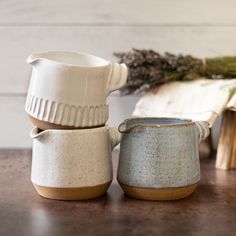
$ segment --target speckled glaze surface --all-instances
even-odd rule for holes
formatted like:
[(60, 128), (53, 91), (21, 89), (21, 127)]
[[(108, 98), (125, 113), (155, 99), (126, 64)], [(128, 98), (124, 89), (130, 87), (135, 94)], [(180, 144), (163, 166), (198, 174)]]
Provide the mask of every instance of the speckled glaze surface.
[(120, 140), (120, 133), (114, 128), (105, 127), (77, 130), (48, 130), (40, 132), (38, 128), (33, 128), (30, 135), (33, 139), (33, 152), (31, 178), (33, 184), (40, 186), (55, 188), (66, 188), (70, 189), (74, 188), (89, 187), (101, 185), (109, 183), (112, 179), (112, 167), (111, 152), (114, 146), (118, 144)]
[[(25, 111), (30, 117), (34, 118), (33, 123), (41, 129), (45, 129), (49, 127), (53, 130), (54, 125), (50, 126), (52, 124), (74, 128), (95, 127), (104, 125), (108, 118), (108, 110), (107, 97), (111, 92), (116, 90), (123, 86), (127, 79), (127, 68), (125, 64), (112, 63), (101, 58), (91, 55), (82, 53), (55, 51), (48, 51), (50, 52), (34, 53), (26, 61), (33, 66), (30, 84), (25, 105)], [(34, 122), (38, 120), (42, 122)]]
[(198, 148), (199, 142), (205, 138), (209, 133), (207, 122), (193, 122), (189, 120), (184, 120), (169, 118), (133, 118), (125, 121), (119, 126), (119, 130), (122, 134), (118, 172), (117, 177), (119, 182), (124, 185), (133, 186), (138, 188), (157, 189), (168, 189), (189, 186), (196, 183), (200, 180), (200, 172)]

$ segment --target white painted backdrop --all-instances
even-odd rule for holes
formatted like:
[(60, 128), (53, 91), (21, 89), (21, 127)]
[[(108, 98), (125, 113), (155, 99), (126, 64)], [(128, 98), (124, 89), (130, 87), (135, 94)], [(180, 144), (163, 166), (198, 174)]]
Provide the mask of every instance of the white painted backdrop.
[[(230, 0), (120, 0), (68, 0), (42, 0), (38, 1), (26, 0), (0, 0), (0, 148), (23, 148), (32, 146), (28, 134), (31, 126), (24, 113), (24, 103), (30, 76), (30, 66), (26, 64), (25, 59), (31, 52), (45, 50), (72, 50), (86, 52), (100, 56), (113, 61), (117, 59), (111, 55), (115, 51), (126, 51), (133, 47), (142, 48), (152, 48), (161, 52), (167, 51), (175, 53), (190, 53), (199, 57), (236, 54), (236, 0)], [(130, 115), (138, 98), (133, 96), (123, 97), (113, 94), (110, 98), (110, 114), (109, 123), (114, 126)]]

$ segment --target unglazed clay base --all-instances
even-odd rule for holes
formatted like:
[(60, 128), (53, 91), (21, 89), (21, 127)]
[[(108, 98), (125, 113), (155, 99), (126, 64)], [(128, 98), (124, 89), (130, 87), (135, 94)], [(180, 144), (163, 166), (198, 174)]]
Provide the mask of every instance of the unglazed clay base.
[(135, 198), (147, 200), (159, 200), (163, 201), (168, 200), (174, 200), (181, 199), (187, 197), (193, 193), (196, 188), (198, 184), (199, 183), (197, 183), (183, 187), (169, 188), (155, 189), (157, 188), (143, 188), (135, 187), (127, 185), (120, 183), (121, 186), (124, 192), (128, 195)]
[(91, 128), (95, 128), (103, 126), (103, 125), (87, 127), (82, 127), (66, 126), (60, 125), (44, 121), (40, 120), (29, 115), (27, 116), (29, 117), (31, 122), (40, 129), (42, 130), (53, 129), (79, 129), (84, 128), (82, 129)]
[(91, 187), (68, 188), (58, 188), (41, 186), (34, 184), (33, 184), (38, 194), (46, 198), (60, 200), (84, 200), (94, 198), (96, 198), (106, 193), (109, 186), (110, 186), (111, 182), (112, 181), (107, 182), (107, 183)]

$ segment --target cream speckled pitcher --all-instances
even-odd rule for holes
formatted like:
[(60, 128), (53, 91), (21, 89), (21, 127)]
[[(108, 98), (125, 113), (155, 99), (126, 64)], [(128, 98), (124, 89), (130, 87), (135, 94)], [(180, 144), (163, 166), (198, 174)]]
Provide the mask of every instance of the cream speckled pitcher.
[(198, 145), (209, 133), (208, 123), (204, 122), (194, 122), (190, 120), (167, 118), (132, 118), (126, 120), (119, 126), (119, 130), (122, 134), (118, 172), (117, 177), (120, 184), (124, 191), (129, 195), (138, 198), (152, 200), (171, 200), (183, 198), (189, 196), (195, 189), (200, 179), (200, 169), (199, 162)]
[(32, 129), (30, 135), (33, 139), (33, 149), (32, 162), (31, 179), (34, 186), (39, 194), (47, 198), (66, 200), (78, 200), (98, 197), (106, 192), (112, 180), (112, 168), (111, 151), (120, 141), (120, 134), (116, 128), (109, 128), (105, 126), (103, 127), (88, 129), (64, 130), (51, 130), (41, 131), (36, 127)]
[(108, 119), (108, 110), (107, 97), (111, 92), (120, 88), (126, 83), (127, 77), (127, 68), (125, 64), (112, 63), (101, 58), (91, 55), (82, 53), (55, 51), (48, 51), (50, 52), (34, 53), (26, 61), (33, 66), (30, 84), (26, 101), (25, 109), (31, 120), (36, 126), (42, 129), (68, 129), (90, 127), (95, 127), (104, 125)]

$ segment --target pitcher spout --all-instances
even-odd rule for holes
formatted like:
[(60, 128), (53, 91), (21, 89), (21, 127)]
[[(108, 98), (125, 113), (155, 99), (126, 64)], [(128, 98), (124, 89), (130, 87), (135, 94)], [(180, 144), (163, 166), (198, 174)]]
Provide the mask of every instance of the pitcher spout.
[(27, 59), (27, 63), (30, 64), (31, 64), (35, 62), (42, 58), (44, 54), (42, 53), (32, 53)]
[(118, 128), (119, 132), (122, 133), (126, 133), (130, 132), (130, 130), (138, 126), (139, 126), (139, 124), (131, 121), (133, 120), (131, 119), (127, 119), (121, 123)]
[(38, 127), (34, 127), (30, 132), (30, 137), (33, 139), (37, 139), (42, 138), (45, 134), (49, 132), (48, 130), (44, 130), (44, 131), (39, 129)]

